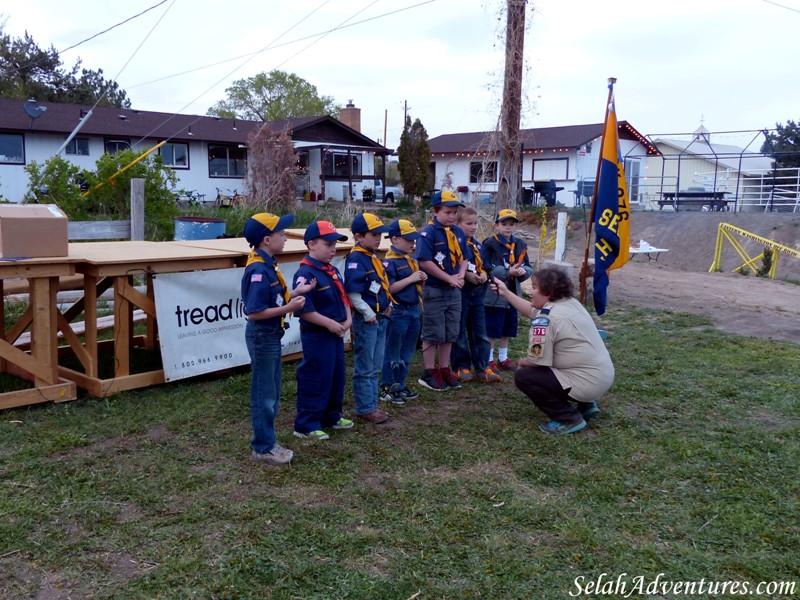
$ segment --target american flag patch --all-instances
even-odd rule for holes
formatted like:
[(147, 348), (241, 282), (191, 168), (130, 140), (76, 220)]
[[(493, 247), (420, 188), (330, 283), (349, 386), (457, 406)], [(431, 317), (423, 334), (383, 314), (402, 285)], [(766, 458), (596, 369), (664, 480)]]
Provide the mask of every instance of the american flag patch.
[(427, 237), (427, 233), (426, 231), (422, 231), (421, 233), (420, 231), (420, 235), (424, 237)]
[(260, 273), (255, 273), (251, 275), (250, 283), (251, 282), (261, 282), (262, 280), (262, 274)]
[(352, 262), (347, 264), (347, 268), (350, 269), (357, 269), (358, 267), (358, 263), (354, 262)]

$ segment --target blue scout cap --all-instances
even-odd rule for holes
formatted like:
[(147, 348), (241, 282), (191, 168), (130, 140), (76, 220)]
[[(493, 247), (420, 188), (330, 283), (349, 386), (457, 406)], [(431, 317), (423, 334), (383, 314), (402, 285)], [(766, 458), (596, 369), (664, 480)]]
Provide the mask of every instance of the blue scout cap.
[(315, 221), (306, 228), (304, 235), (304, 242), (307, 243), (312, 240), (321, 238), (327, 241), (347, 241), (347, 236), (342, 234), (337, 231), (335, 226), (331, 222), (325, 221)]
[(394, 237), (402, 237), (410, 241), (416, 241), (420, 236), (417, 229), (412, 222), (404, 219), (398, 219), (389, 225), (388, 232), (386, 237), (390, 239)]
[(435, 192), (430, 205), (433, 207), (439, 206), (452, 207), (458, 207), (465, 206), (460, 200), (457, 194), (451, 191), (445, 191)]
[(363, 213), (355, 216), (350, 228), (353, 233), (363, 234), (368, 232), (381, 233), (388, 231), (388, 227), (384, 225), (382, 221), (376, 216), (370, 213)]
[(256, 247), (261, 244), (264, 238), (269, 235), (283, 230), (290, 226), (294, 220), (294, 214), (279, 216), (269, 213), (258, 213), (249, 218), (244, 227), (244, 237), (251, 246)]

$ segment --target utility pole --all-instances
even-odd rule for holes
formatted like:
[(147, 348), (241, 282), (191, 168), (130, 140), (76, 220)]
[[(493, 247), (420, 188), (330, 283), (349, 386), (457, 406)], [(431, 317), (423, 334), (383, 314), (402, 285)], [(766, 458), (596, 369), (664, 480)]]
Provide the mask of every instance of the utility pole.
[(506, 56), (505, 61), (504, 83), (500, 125), (500, 155), (497, 209), (515, 207), (520, 196), (521, 180), (521, 150), (520, 127), (524, 40), (525, 28), (525, 11), (527, 0), (507, 0)]

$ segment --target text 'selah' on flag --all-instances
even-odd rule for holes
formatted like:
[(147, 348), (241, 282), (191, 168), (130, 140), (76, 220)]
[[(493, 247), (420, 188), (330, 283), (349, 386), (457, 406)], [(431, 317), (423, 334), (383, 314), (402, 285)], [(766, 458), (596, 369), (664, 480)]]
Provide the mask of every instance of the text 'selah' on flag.
[(605, 314), (610, 271), (625, 265), (629, 259), (630, 241), (629, 227), (630, 207), (624, 169), (624, 162), (620, 153), (617, 121), (614, 99), (612, 90), (602, 143), (594, 222), (595, 234), (594, 254), (595, 262), (593, 293), (594, 305), (597, 315)]

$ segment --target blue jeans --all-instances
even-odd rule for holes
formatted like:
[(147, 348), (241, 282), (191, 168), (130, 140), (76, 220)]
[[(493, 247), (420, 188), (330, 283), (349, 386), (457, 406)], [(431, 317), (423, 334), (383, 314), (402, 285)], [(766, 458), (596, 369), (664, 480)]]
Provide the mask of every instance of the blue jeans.
[(488, 365), (490, 346), (486, 331), (486, 324), (484, 302), (484, 298), (486, 291), (486, 285), (476, 286), (466, 284), (462, 290), (462, 305), (459, 335), (457, 342), (453, 345), (451, 353), (451, 365), (454, 370), (474, 368), (475, 372), (479, 373), (487, 369)]
[(357, 313), (353, 315), (354, 351), (354, 364), (353, 389), (356, 411), (360, 415), (368, 414), (377, 408), (379, 388), (379, 376), (383, 367), (387, 325), (388, 321), (385, 317), (380, 316), (375, 324), (367, 324), (361, 314)]
[(419, 304), (411, 307), (398, 306), (393, 309), (387, 326), (385, 350), (382, 372), (381, 383), (389, 389), (396, 384), (398, 390), (405, 389), (409, 367), (415, 353), (421, 325), (420, 317), (421, 313)]
[(258, 453), (268, 453), (276, 444), (274, 421), (279, 409), (281, 389), (282, 366), (281, 355), (281, 342), (284, 332), (280, 325), (264, 325), (257, 321), (248, 320), (246, 324), (245, 339), (251, 362), (250, 410), (253, 435), (251, 442), (251, 449)]

